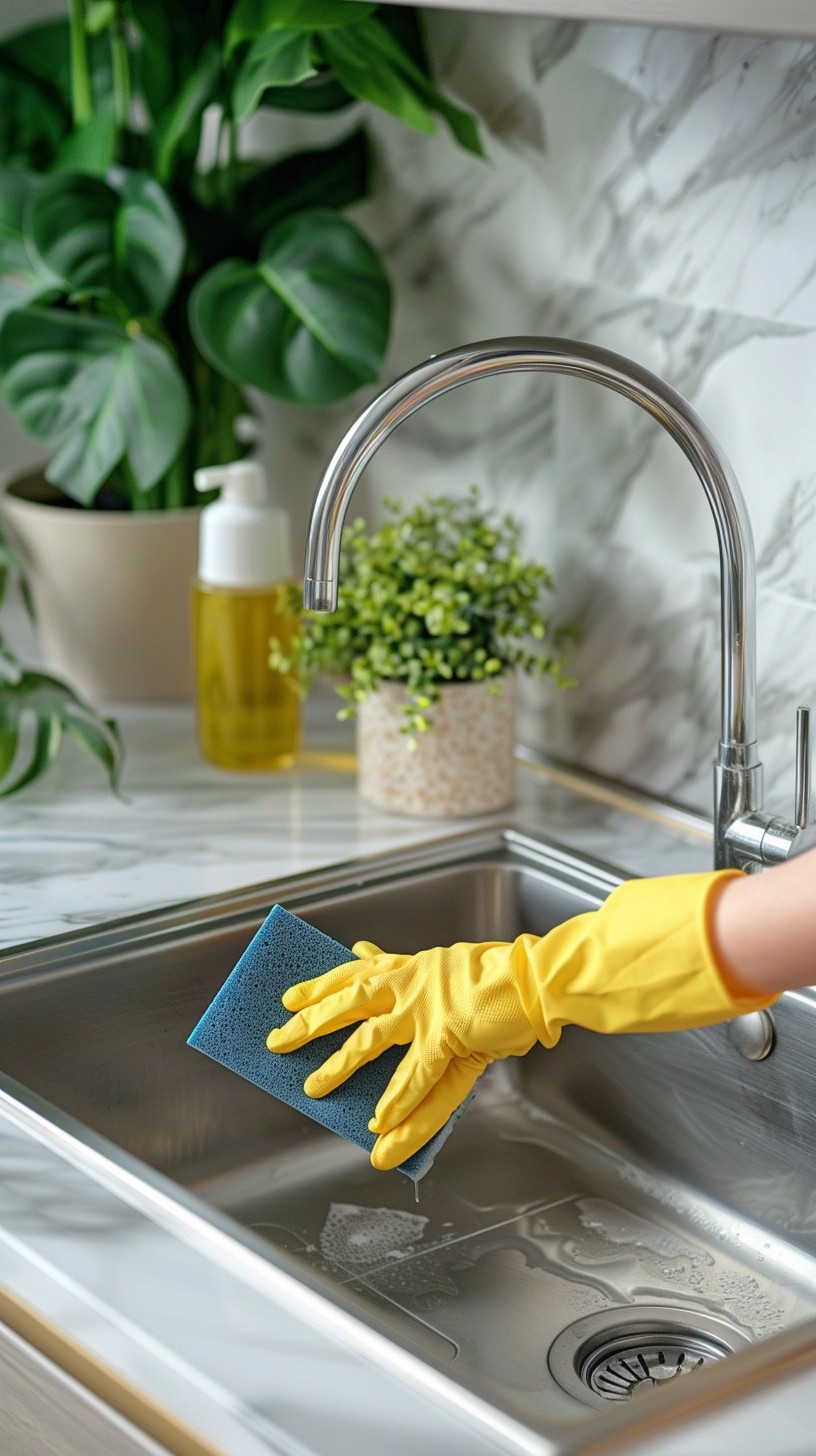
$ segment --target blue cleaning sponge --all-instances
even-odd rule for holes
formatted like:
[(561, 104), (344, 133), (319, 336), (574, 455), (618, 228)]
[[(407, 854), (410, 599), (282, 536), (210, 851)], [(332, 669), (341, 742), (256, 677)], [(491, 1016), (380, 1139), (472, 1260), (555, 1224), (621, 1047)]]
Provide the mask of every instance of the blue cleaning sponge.
[[(291, 1015), (281, 1004), (281, 996), (289, 987), (355, 959), (350, 950), (276, 904), (190, 1036), (187, 1043), (334, 1132), (370, 1151), (376, 1139), (367, 1126), (377, 1103), (406, 1050), (401, 1045), (387, 1049), (376, 1060), (359, 1069), (348, 1081), (320, 1100), (311, 1099), (303, 1092), (303, 1082), (352, 1034), (353, 1026), (322, 1036), (297, 1051), (284, 1054), (270, 1052), (265, 1045), (269, 1030), (288, 1021)], [(416, 1182), (425, 1174), (472, 1096), (472, 1091), (459, 1109), (427, 1144), (398, 1168)]]

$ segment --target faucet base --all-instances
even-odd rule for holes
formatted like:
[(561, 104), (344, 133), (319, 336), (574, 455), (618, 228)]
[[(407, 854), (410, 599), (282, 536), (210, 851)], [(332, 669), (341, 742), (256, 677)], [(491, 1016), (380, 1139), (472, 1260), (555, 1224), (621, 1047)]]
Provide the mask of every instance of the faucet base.
[(763, 771), (756, 742), (745, 744), (727, 744), (721, 741), (714, 767), (714, 818), (715, 830), (714, 869), (732, 868), (745, 869), (748, 864), (762, 863), (761, 845), (767, 824), (767, 819), (760, 829), (758, 812), (763, 800)]

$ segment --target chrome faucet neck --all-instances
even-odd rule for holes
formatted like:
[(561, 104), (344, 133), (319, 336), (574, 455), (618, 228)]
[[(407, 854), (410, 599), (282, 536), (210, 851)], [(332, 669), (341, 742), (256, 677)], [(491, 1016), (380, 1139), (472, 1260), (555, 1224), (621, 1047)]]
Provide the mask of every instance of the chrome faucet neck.
[(661, 378), (626, 357), (593, 345), (569, 339), (521, 336), (478, 342), (435, 356), (413, 368), (379, 394), (359, 416), (339, 444), (320, 483), (312, 511), (307, 543), (304, 601), (307, 608), (328, 613), (336, 606), (341, 532), (350, 497), (363, 469), (390, 434), (422, 405), (473, 380), (507, 372), (541, 371), (591, 380), (626, 397), (653, 416), (681, 448), (695, 470), (712, 511), (719, 547), (721, 615), (721, 739), (715, 769), (715, 864), (719, 867), (744, 863), (745, 846), (736, 847), (727, 834), (734, 822), (757, 813), (761, 805), (762, 771), (756, 747), (755, 572), (753, 539), (744, 499), (727, 458), (693, 408)]

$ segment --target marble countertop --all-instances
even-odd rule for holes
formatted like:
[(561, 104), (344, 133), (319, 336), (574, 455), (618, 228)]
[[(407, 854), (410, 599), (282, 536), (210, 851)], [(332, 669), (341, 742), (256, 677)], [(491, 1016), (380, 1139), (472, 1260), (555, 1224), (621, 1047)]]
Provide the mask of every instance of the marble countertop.
[[(458, 821), (409, 818), (384, 813), (360, 801), (355, 791), (352, 734), (334, 719), (335, 699), (328, 694), (310, 699), (301, 764), (291, 773), (247, 775), (217, 771), (202, 760), (195, 742), (193, 711), (189, 706), (126, 707), (117, 711), (128, 751), (121, 800), (111, 795), (96, 764), (69, 742), (49, 774), (0, 808), (0, 947), (9, 948), (149, 910), (439, 838), (467, 828), (504, 822), (508, 814)], [(637, 874), (708, 867), (711, 848), (704, 831), (686, 832), (648, 810), (634, 816), (612, 792), (606, 802), (575, 794), (554, 776), (521, 768), (519, 800), (511, 816), (514, 821)]]
[[(340, 1456), (361, 1450), (400, 1456), (422, 1449), (430, 1456), (485, 1456), (494, 1451), (548, 1454), (551, 1444), (495, 1414), (479, 1427), (423, 1374), (418, 1386), (415, 1360), (403, 1354), (394, 1369), (382, 1370), (370, 1335), (289, 1276), (210, 1228), (188, 1207), (124, 1166), (114, 1170), (26, 1099), (24, 1105), (0, 1085), (0, 1320), (19, 1310), (56, 1331), (170, 1422), (177, 1450), (244, 1456)], [(630, 803), (595, 784), (579, 794), (566, 774), (520, 766), (518, 801), (511, 814), (451, 822), (393, 817), (362, 803), (356, 796), (350, 738), (334, 724), (330, 700), (316, 700), (310, 709), (306, 752), (292, 773), (246, 777), (222, 774), (202, 763), (194, 742), (192, 712), (186, 707), (128, 709), (119, 714), (129, 754), (122, 802), (109, 795), (93, 764), (77, 753), (66, 753), (49, 777), (2, 807), (0, 943), (8, 949), (146, 911), (444, 837), (477, 826), (510, 822), (636, 874), (708, 867), (712, 848), (704, 824), (678, 821), (649, 804)], [(746, 1449), (744, 1431), (718, 1440), (721, 1453)]]

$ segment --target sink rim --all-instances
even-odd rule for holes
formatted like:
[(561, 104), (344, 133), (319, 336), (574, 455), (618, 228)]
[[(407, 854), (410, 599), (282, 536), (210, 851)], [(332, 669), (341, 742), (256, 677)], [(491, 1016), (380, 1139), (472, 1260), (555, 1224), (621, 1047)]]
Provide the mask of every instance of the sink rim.
[(84, 963), (97, 954), (112, 954), (119, 948), (218, 923), (226, 925), (256, 911), (262, 918), (277, 899), (285, 900), (286, 907), (296, 912), (300, 902), (337, 890), (368, 887), (450, 864), (467, 864), (485, 854), (496, 853), (525, 860), (556, 874), (563, 883), (607, 894), (632, 875), (603, 860), (571, 850), (554, 840), (538, 837), (509, 823), (488, 829), (466, 830), (389, 853), (375, 852), (320, 868), (263, 881), (239, 889), (191, 899), (122, 917), (0, 950), (0, 984), (17, 974), (47, 971), (58, 957), (64, 970), (81, 954)]

